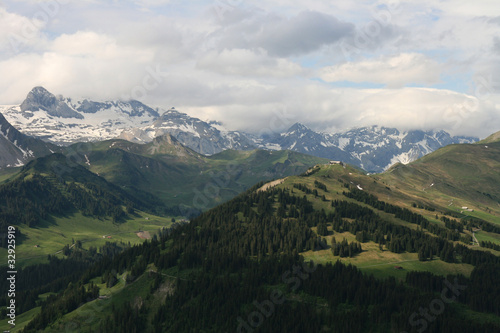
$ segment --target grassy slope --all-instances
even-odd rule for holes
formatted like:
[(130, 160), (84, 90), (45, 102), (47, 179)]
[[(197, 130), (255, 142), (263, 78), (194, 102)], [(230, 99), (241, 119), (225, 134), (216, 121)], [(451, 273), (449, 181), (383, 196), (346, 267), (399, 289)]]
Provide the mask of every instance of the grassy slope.
[[(122, 223), (116, 224), (109, 219), (99, 219), (83, 216), (79, 213), (71, 216), (54, 218), (50, 223), (46, 221), (42, 226), (35, 228), (30, 228), (26, 226), (20, 226), (21, 233), (26, 236), (21, 244), (16, 247), (16, 263), (18, 268), (32, 264), (43, 262), (47, 261), (47, 255), (59, 253), (65, 245), (71, 245), (73, 241), (81, 241), (84, 248), (103, 246), (106, 241), (130, 243), (135, 244), (140, 243), (144, 241), (135, 234), (139, 231), (149, 231), (151, 236), (161, 228), (171, 226), (171, 217), (160, 217), (141, 212), (137, 212), (134, 217)], [(0, 256), (7, 257), (7, 249), (0, 248)], [(111, 239), (103, 238), (104, 235), (111, 236)]]
[(20, 168), (9, 168), (5, 169), (1, 169), (0, 172), (0, 184), (8, 180), (17, 173), (19, 172)]
[[(318, 189), (319, 196), (324, 195), (327, 200), (339, 199), (354, 202), (363, 206), (365, 205), (341, 195), (347, 189), (343, 187), (343, 182), (355, 186), (359, 185), (364, 190), (374, 194), (380, 199), (412, 210), (424, 216), (429, 220), (444, 226), (442, 222), (435, 219), (435, 214), (441, 215), (439, 211), (431, 212), (423, 209), (413, 208), (411, 204), (417, 199), (423, 201), (426, 197), (416, 197), (395, 187), (390, 187), (378, 180), (377, 176), (367, 176), (348, 166), (344, 168), (338, 165), (321, 167), (319, 171), (308, 177), (289, 177), (277, 187), (292, 189), (294, 183), (303, 183), (313, 190), (315, 179), (328, 187), (328, 193)], [(353, 258), (342, 258), (333, 256), (330, 249), (313, 252), (309, 251), (301, 253), (308, 259), (320, 262), (324, 262), (341, 260), (355, 265), (365, 272), (373, 274), (378, 277), (394, 276), (403, 280), (408, 271), (412, 270), (427, 271), (441, 275), (460, 273), (469, 276), (473, 267), (467, 264), (454, 264), (446, 263), (438, 259), (426, 262), (419, 262), (416, 253), (406, 253), (398, 254), (385, 250), (381, 251), (377, 245), (372, 242), (368, 242), (361, 245), (365, 251)], [(416, 225), (397, 219), (392, 215), (385, 212), (374, 210), (381, 216), (389, 221), (415, 229)], [(331, 209), (328, 202), (324, 202), (318, 197), (311, 195), (306, 195), (308, 199), (313, 202), (315, 209)], [(326, 237), (328, 244), (331, 244), (331, 238), (335, 237), (337, 241), (341, 241), (344, 237), (349, 241), (355, 240), (354, 236), (349, 233), (335, 234)], [(481, 217), (491, 221), (499, 221), (498, 217), (484, 211)], [(297, 195), (304, 195), (300, 190), (293, 189)], [(403, 270), (395, 270), (395, 265), (403, 267)], [(475, 234), (479, 237), (486, 232)]]
[[(473, 269), (473, 265), (463, 264), (450, 264), (437, 259), (430, 261), (423, 262), (419, 261), (416, 253), (394, 253), (387, 250), (380, 250), (378, 244), (370, 241), (362, 244), (363, 252), (352, 258), (342, 258), (333, 255), (330, 249), (318, 251), (310, 251), (303, 253), (304, 257), (319, 263), (334, 262), (338, 260), (355, 265), (364, 272), (371, 274), (377, 277), (382, 278), (389, 276), (393, 276), (404, 281), (407, 271), (427, 271), (439, 275), (458, 274), (458, 273), (469, 276)], [(355, 241), (355, 236), (347, 232), (342, 233), (336, 233), (326, 237), (328, 245), (331, 245), (331, 240), (334, 236), (338, 243), (344, 239), (350, 242)], [(403, 268), (402, 270), (394, 269), (395, 265)]]
[(24, 313), (17, 315), (16, 313), (16, 318), (15, 323), (17, 324), (13, 327), (7, 322), (11, 319), (5, 319), (3, 317), (1, 321), (0, 319), (0, 331), (4, 332), (8, 331), (13, 333), (22, 331), (23, 328), (39, 313), (41, 309), (40, 307), (36, 307)]
[(477, 144), (486, 144), (490, 143), (499, 142), (500, 140), (500, 131), (491, 135), (485, 139), (478, 142)]
[[(138, 277), (134, 282), (127, 284), (123, 281), (127, 272), (119, 276), (119, 280), (113, 287), (109, 288), (102, 284), (100, 278), (97, 278), (92, 281), (100, 287), (100, 295), (107, 297), (104, 299), (100, 299), (89, 302), (78, 308), (74, 311), (65, 315), (44, 331), (47, 332), (63, 332), (67, 331), (84, 333), (91, 332), (99, 327), (100, 322), (107, 314), (111, 313), (112, 307), (118, 308), (127, 302), (132, 302), (135, 306), (142, 304), (147, 303), (150, 310), (155, 310), (161, 305), (168, 293), (172, 291), (175, 285), (175, 279), (172, 277), (165, 277), (163, 283), (154, 294), (150, 294), (150, 288), (154, 280), (156, 273), (150, 273), (150, 270), (156, 271), (155, 267), (148, 267), (145, 273)], [(146, 326), (144, 331), (150, 331), (153, 327)], [(3, 320), (0, 324), (0, 329), (5, 327)], [(38, 310), (31, 314), (32, 317)], [(156, 311), (148, 311), (152, 314)]]
[(466, 206), (480, 212), (472, 213), (466, 212), (472, 216), (477, 216), (498, 223), (500, 214), (500, 173), (496, 172), (500, 167), (500, 142), (484, 145), (453, 145), (445, 147), (409, 165), (398, 165), (392, 168), (385, 173), (374, 177), (386, 183), (399, 189), (403, 193), (418, 200), (424, 200), (437, 206), (443, 207), (460, 212), (462, 207)]
[[(160, 217), (147, 214), (137, 210), (135, 214), (129, 214), (125, 221), (118, 223), (113, 223), (111, 218), (84, 216), (77, 211), (71, 210), (64, 215), (50, 216), (33, 227), (21, 224), (17, 221), (10, 222), (21, 230), (22, 238), (17, 242), (16, 251), (16, 263), (18, 268), (27, 265), (47, 261), (47, 254), (58, 254), (64, 246), (80, 240), (86, 247), (93, 246), (97, 247), (102, 245), (107, 241), (121, 241), (134, 244), (143, 241), (134, 233), (140, 230), (155, 232), (163, 226), (170, 226), (172, 217)], [(37, 159), (26, 165), (21, 172), (13, 176), (18, 181), (25, 181), (37, 173), (53, 186), (53, 191), (60, 191), (61, 195), (67, 197), (65, 187), (61, 184), (62, 178), (66, 182), (81, 185), (83, 189), (88, 191), (84, 185), (90, 184), (101, 192), (104, 199), (113, 196), (118, 204), (124, 205), (124, 197), (128, 196), (133, 199), (119, 188), (85, 169), (77, 164), (70, 164), (69, 159), (59, 154)], [(54, 165), (65, 171), (59, 174), (60, 180), (53, 173)], [(39, 204), (47, 198), (37, 197), (29, 200), (39, 200)], [(0, 254), (6, 257), (7, 250), (2, 248)], [(111, 235), (112, 239), (102, 237)], [(121, 209), (126, 209), (122, 205)]]

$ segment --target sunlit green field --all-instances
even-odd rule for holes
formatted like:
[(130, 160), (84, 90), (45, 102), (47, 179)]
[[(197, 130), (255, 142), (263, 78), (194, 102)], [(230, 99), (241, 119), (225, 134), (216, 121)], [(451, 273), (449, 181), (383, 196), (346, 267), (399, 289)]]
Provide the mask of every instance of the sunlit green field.
[[(425, 271), (444, 276), (451, 274), (462, 274), (468, 277), (473, 269), (473, 265), (447, 263), (436, 258), (430, 261), (419, 261), (417, 253), (394, 253), (387, 250), (380, 250), (379, 245), (371, 241), (362, 244), (363, 252), (358, 254), (352, 258), (342, 258), (333, 255), (330, 248), (318, 251), (309, 251), (302, 253), (306, 260), (312, 260), (317, 263), (335, 262), (338, 260), (346, 264), (352, 264), (356, 266), (364, 272), (380, 278), (391, 276), (404, 280), (408, 271)], [(334, 236), (337, 242), (341, 242), (344, 238), (349, 242), (355, 241), (355, 236), (347, 232), (326, 236), (328, 246)], [(402, 269), (395, 269), (396, 266), (402, 267)]]
[[(133, 244), (141, 243), (143, 240), (136, 234), (140, 231), (148, 231), (151, 237), (163, 227), (167, 227), (172, 224), (171, 217), (160, 217), (141, 212), (137, 212), (133, 217), (122, 223), (113, 223), (111, 219), (98, 219), (84, 216), (79, 213), (70, 216), (54, 218), (51, 222), (46, 221), (36, 228), (29, 228), (25, 226), (20, 227), (22, 238), (17, 241), (16, 252), (16, 260), (17, 268), (32, 264), (43, 262), (47, 261), (47, 255), (59, 255), (65, 245), (71, 245), (79, 240), (82, 244), (82, 248), (88, 249), (90, 246), (97, 247), (102, 246), (107, 242), (121, 242)], [(6, 259), (2, 260), (2, 264), (6, 265), (7, 255), (7, 249), (0, 249), (0, 256)]]

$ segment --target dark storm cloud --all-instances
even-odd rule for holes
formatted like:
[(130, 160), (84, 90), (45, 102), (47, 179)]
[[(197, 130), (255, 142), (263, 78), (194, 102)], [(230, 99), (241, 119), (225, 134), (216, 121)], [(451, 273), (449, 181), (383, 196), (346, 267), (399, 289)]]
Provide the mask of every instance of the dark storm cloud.
[(287, 20), (281, 20), (267, 23), (256, 37), (255, 40), (256, 44), (261, 46), (271, 54), (282, 56), (298, 55), (312, 52), (324, 45), (332, 44), (353, 31), (354, 27), (352, 24), (342, 22), (333, 16), (311, 11), (299, 13), (297, 16)]
[[(292, 17), (288, 18), (276, 15), (247, 12), (246, 16), (242, 15), (242, 11), (235, 11), (231, 15), (240, 19), (239, 24), (223, 28), (224, 36), (218, 45), (220, 49), (243, 48), (260, 48), (265, 50), (271, 55), (282, 57), (301, 55), (313, 52), (325, 45), (332, 44), (349, 35), (354, 31), (354, 24), (343, 22), (333, 16), (315, 11), (303, 11)], [(229, 23), (235, 21), (228, 18)]]

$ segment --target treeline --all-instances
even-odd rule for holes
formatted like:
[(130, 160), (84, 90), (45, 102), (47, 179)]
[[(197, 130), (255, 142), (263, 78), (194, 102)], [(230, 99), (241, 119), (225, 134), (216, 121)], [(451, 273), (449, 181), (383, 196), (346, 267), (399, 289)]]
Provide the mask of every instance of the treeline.
[(69, 211), (73, 207), (67, 198), (61, 192), (61, 191), (45, 178), (37, 174), (34, 174), (26, 177), (20, 177), (6, 184), (0, 185), (0, 221), (3, 230), (7, 230), (5, 226), (12, 225), (26, 224), (31, 227), (36, 226), (41, 219), (45, 219), (50, 214), (61, 214)]
[[(428, 235), (421, 230), (413, 230), (403, 226), (394, 224), (384, 220), (370, 209), (351, 202), (335, 200), (330, 204), (334, 209), (332, 224), (333, 230), (339, 232), (349, 232), (354, 235), (356, 235), (361, 232), (363, 241), (370, 240), (395, 253), (410, 252), (416, 253), (422, 248), (428, 248), (425, 253), (429, 254), (428, 258), (432, 258), (432, 255), (439, 255), (447, 242), (446, 240)], [(352, 221), (345, 220), (350, 218)]]
[(319, 189), (324, 190), (322, 191), (328, 192), (328, 190), (325, 184), (320, 182), (316, 180), (314, 182), (314, 186)]
[[(17, 310), (20, 314), (37, 306), (38, 295), (50, 292), (58, 292), (66, 287), (70, 282), (77, 281), (84, 270), (88, 268), (90, 263), (71, 259), (59, 259), (49, 255), (49, 263), (45, 264), (38, 264), (19, 269), (16, 278), (16, 302)], [(8, 290), (8, 282), (6, 279), (9, 275), (5, 272), (0, 272), (0, 287), (3, 290)], [(9, 299), (5, 294), (0, 299), (0, 306), (5, 307)]]
[(111, 314), (104, 319), (102, 324), (99, 325), (98, 332), (109, 333), (107, 332), (134, 333), (138, 333), (145, 332), (144, 329), (146, 325), (146, 318), (147, 312), (145, 307), (138, 308), (129, 302), (125, 302), (125, 303), (115, 308), (114, 306), (111, 310)]
[(82, 212), (83, 215), (97, 217), (111, 217), (115, 223), (121, 221), (126, 217), (126, 214), (121, 205), (127, 205), (130, 212), (133, 212), (133, 203), (129, 201), (123, 201), (111, 195), (106, 191), (94, 184), (90, 183), (82, 184), (70, 183), (66, 185), (65, 191), (74, 207)]
[(473, 228), (478, 228), (484, 231), (500, 234), (500, 226), (491, 223), (478, 218), (470, 217), (468, 216), (465, 221), (466, 221), (467, 225), (466, 226), (467, 230), (472, 231), (473, 231)]
[[(101, 260), (106, 257), (112, 257), (118, 253), (122, 252), (126, 245), (107, 242), (99, 249), (91, 247), (88, 251), (80, 249), (76, 247), (63, 251), (68, 258), (62, 259), (49, 255), (48, 258), (48, 263), (32, 265), (18, 269), (18, 273), (16, 277), (16, 285), (17, 289), (16, 293), (17, 307), (18, 312), (22, 313), (40, 305), (38, 299), (38, 295), (51, 292), (56, 293), (65, 288), (71, 282), (77, 282), (81, 277), (84, 271), (88, 269), (92, 264)], [(0, 274), (0, 289), (4, 290), (8, 290), (7, 272), (3, 270)], [(7, 294), (0, 296), (0, 306), (6, 306), (8, 301)], [(4, 307), (1, 311), (5, 311)]]
[[(304, 264), (300, 256), (276, 255), (266, 256), (257, 261), (246, 257), (241, 257), (223, 250), (216, 255), (207, 253), (204, 264), (197, 266), (200, 270), (192, 271), (190, 278), (174, 280), (175, 292), (167, 297), (160, 307), (149, 311), (146, 304), (141, 307), (133, 306), (129, 303), (114, 308), (100, 326), (99, 332), (171, 332), (210, 331), (214, 332), (245, 331), (245, 327), (263, 332), (289, 331), (302, 332), (316, 332), (321, 330), (359, 332), (376, 331), (380, 332), (412, 330), (409, 317), (421, 307), (428, 306), (436, 296), (433, 290), (418, 286), (407, 287), (393, 279), (379, 280), (363, 274), (353, 266), (339, 263), (315, 266)], [(466, 319), (452, 306), (429, 323), (428, 332), (495, 332), (499, 328), (491, 324)], [(176, 241), (185, 236), (186, 225), (169, 236), (160, 238), (158, 243), (150, 242), (132, 249), (117, 257), (107, 266), (116, 268), (123, 259), (118, 257), (138, 255), (144, 260), (154, 258), (155, 248), (160, 247), (170, 239)], [(179, 266), (190, 266), (183, 261), (191, 259), (181, 254), (175, 263)], [(250, 323), (251, 313), (260, 313), (264, 319)], [(278, 294), (283, 301), (271, 302), (271, 293), (281, 290)], [(156, 276), (152, 286), (161, 284)], [(466, 302), (460, 296), (457, 301)], [(482, 280), (486, 276), (476, 276)], [(268, 286), (277, 286), (273, 290)], [(152, 316), (152, 322), (146, 321)]]
[(133, 202), (123, 200), (96, 185), (91, 183), (79, 184), (73, 182), (56, 185), (45, 177), (35, 173), (24, 177), (20, 177), (6, 184), (0, 186), (0, 223), (14, 225), (24, 224), (30, 227), (37, 226), (41, 220), (48, 218), (49, 214), (60, 215), (72, 213), (79, 209), (85, 215), (97, 217), (111, 216), (117, 220), (124, 217), (125, 213), (120, 206), (128, 204), (134, 206)]
[(500, 251), (500, 245), (492, 242), (490, 241), (480, 241), (480, 246), (483, 247), (492, 249), (498, 251)]
[(464, 228), (463, 224), (453, 219), (450, 219), (445, 216), (443, 216), (439, 219), (445, 223), (445, 227), (449, 229), (456, 230), (461, 233), (463, 232), (463, 228)]
[(348, 243), (346, 239), (345, 238), (339, 243), (336, 242), (335, 238), (332, 238), (332, 240), (331, 251), (334, 256), (340, 256), (341, 258), (346, 257), (353, 257), (357, 254), (362, 252), (362, 248), (360, 243), (356, 242), (354, 242)]
[[(471, 274), (470, 278), (467, 278), (462, 275), (450, 275), (446, 277), (438, 276), (428, 272), (422, 272), (412, 271), (407, 273), (405, 282), (424, 291), (437, 293), (441, 293), (446, 287), (450, 297), (452, 291), (449, 285), (460, 286), (460, 296), (456, 300), (467, 305), (472, 309), (481, 312), (488, 312), (500, 316), (500, 302), (498, 301), (500, 293), (500, 265), (496, 264), (489, 264), (487, 265), (480, 265), (475, 268)], [(446, 279), (450, 284), (444, 283)]]
[[(442, 260), (450, 262), (457, 262), (458, 257), (461, 256), (461, 262), (476, 265), (483, 263), (499, 263), (500, 259), (492, 254), (484, 251), (476, 251), (460, 244), (455, 245), (442, 237), (433, 237), (427, 234), (421, 229), (413, 230), (406, 227), (385, 221), (372, 210), (354, 203), (345, 201), (333, 200), (331, 206), (335, 209), (334, 212), (332, 226), (334, 231), (341, 232), (347, 231), (355, 235), (360, 231), (364, 231), (367, 239), (383, 245), (389, 250), (396, 253), (409, 252), (417, 253), (421, 250), (422, 260), (430, 259), (434, 256), (439, 256)], [(354, 220), (349, 223), (345, 218)]]
[(393, 205), (380, 200), (375, 196), (355, 188), (351, 188), (349, 192), (342, 192), (347, 197), (369, 205), (376, 209), (392, 214), (397, 218), (410, 223), (419, 225), (419, 226), (440, 237), (453, 241), (457, 241), (461, 239), (461, 235), (458, 231), (454, 230), (445, 229), (435, 224), (431, 223), (422, 215), (415, 213), (408, 209)]
[[(314, 214), (312, 204), (304, 197), (296, 197), (281, 189), (274, 189), (266, 191), (254, 192), (244, 196), (239, 196), (232, 200), (230, 204), (221, 205), (201, 215), (184, 228), (185, 237), (181, 238), (172, 248), (172, 253), (178, 253), (182, 247), (185, 256), (190, 258), (188, 265), (192, 267), (202, 263), (207, 252), (218, 253), (222, 251), (228, 251), (239, 256), (261, 257), (280, 253), (291, 254), (314, 249), (316, 245), (316, 234), (310, 229), (317, 224), (312, 218)], [(160, 260), (159, 265), (165, 268), (163, 260), (169, 263), (173, 260), (165, 258)]]
[[(421, 307), (427, 306), (436, 296), (434, 292), (406, 286), (392, 278), (381, 280), (362, 274), (357, 268), (339, 263), (315, 266), (304, 262), (299, 252), (315, 249), (321, 240), (310, 228), (322, 223), (331, 223), (334, 230), (340, 232), (348, 231), (365, 241), (372, 240), (394, 251), (417, 252), (425, 246), (436, 256), (453, 249), (457, 256), (452, 259), (477, 265), (492, 264), (493, 270), (475, 277), (480, 281), (497, 270), (498, 258), (486, 252), (472, 250), (462, 245), (456, 245), (442, 238), (428, 235), (419, 227), (415, 230), (385, 221), (371, 209), (354, 203), (338, 200), (331, 202), (331, 210), (314, 210), (306, 196), (297, 196), (294, 189), (275, 189), (259, 192), (252, 190), (195, 218), (188, 224), (164, 231), (157, 237), (97, 263), (84, 272), (78, 284), (73, 284), (69, 292), (97, 277), (104, 278), (108, 284), (118, 274), (129, 272), (129, 282), (143, 274), (150, 263), (160, 271), (170, 269), (183, 272), (183, 278), (169, 280), (175, 287), (159, 307), (146, 303), (141, 307), (130, 303), (110, 309), (105, 319), (99, 324), (101, 332), (219, 332), (234, 331), (245, 325), (260, 332), (317, 332), (321, 330), (347, 332), (398, 332), (402, 330), (415, 331), (416, 327), (409, 327), (409, 317)], [(453, 306), (429, 323), (428, 332), (496, 332), (500, 327), (465, 318)], [(149, 278), (151, 293), (161, 286), (162, 277), (157, 274)], [(261, 313), (263, 320), (248, 322), (252, 313)], [(271, 302), (271, 293), (275, 290), (283, 301)], [(46, 322), (36, 319), (39, 324), (29, 329), (43, 329)], [(494, 311), (494, 305), (487, 304), (481, 311)], [(54, 309), (64, 309), (59, 304)], [(56, 310), (50, 313), (62, 315)]]
[[(466, 230), (471, 232), (476, 228), (484, 231), (489, 232), (500, 234), (500, 226), (494, 224), (481, 219), (469, 216), (462, 218), (462, 221), (458, 221), (442, 216), (441, 221), (445, 222), (445, 226), (450, 229), (457, 229), (459, 232), (463, 232), (464, 226)], [(460, 218), (457, 214), (456, 218)]]
[[(318, 198), (319, 194), (317, 189), (310, 189), (304, 184), (298, 183), (300, 184), (293, 184), (294, 188), (298, 189), (306, 194), (311, 194)], [(325, 185), (316, 181), (315, 180), (315, 185), (316, 187), (320, 188), (324, 187), (324, 191), (327, 192), (326, 187)], [(325, 195), (320, 196), (322, 197), (323, 201), (326, 201)], [(316, 182), (319, 185), (317, 186), (316, 186)]]
[(92, 283), (87, 287), (80, 283), (76, 284), (70, 283), (68, 287), (65, 290), (63, 294), (51, 295), (43, 302), (40, 314), (34, 317), (24, 328), (23, 332), (28, 333), (33, 332), (37, 332), (41, 329), (46, 327), (55, 320), (59, 318), (63, 315), (76, 309), (81, 305), (98, 297), (99, 295), (99, 289), (96, 285)]

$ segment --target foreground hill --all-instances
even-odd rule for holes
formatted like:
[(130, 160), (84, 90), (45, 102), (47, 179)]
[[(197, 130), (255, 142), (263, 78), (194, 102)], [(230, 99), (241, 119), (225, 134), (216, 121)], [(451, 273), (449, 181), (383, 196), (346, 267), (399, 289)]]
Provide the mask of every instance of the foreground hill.
[[(93, 266), (67, 288), (38, 307), (34, 303), (25, 332), (58, 331), (70, 328), (82, 332), (188, 332), (195, 331), (218, 332), (286, 331), (309, 332), (393, 332), (425, 330), (431, 332), (495, 332), (499, 330), (500, 261), (498, 252), (471, 244), (475, 224), (491, 227), (490, 234), (498, 234), (498, 216), (493, 213), (483, 212), (484, 219), (466, 219), (454, 216), (452, 211), (428, 201), (416, 201), (416, 196), (379, 178), (386, 175), (368, 176), (348, 166), (338, 165), (318, 165), (299, 176), (292, 176), (265, 185), (261, 183), (226, 203), (204, 213), (185, 225), (163, 231), (153, 240), (127, 250)], [(70, 249), (69, 257), (86, 249)]]

